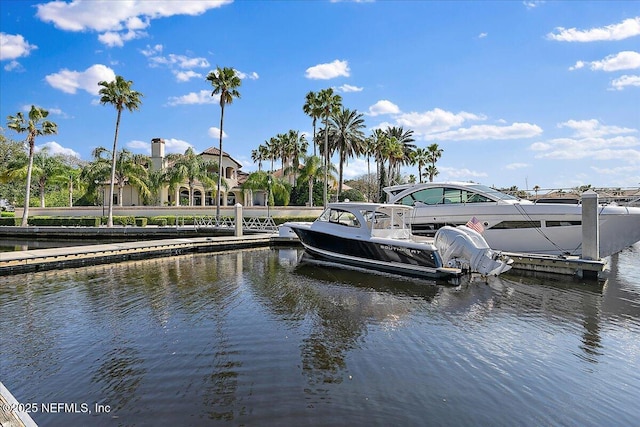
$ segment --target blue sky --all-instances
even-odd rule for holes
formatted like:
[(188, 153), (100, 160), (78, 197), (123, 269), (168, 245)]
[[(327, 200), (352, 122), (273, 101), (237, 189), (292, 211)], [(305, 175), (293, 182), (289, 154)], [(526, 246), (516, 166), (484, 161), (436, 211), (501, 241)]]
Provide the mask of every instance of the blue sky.
[[(293, 129), (312, 135), (312, 120), (302, 112), (306, 92), (332, 87), (342, 96), (344, 107), (364, 113), (368, 136), (374, 128), (392, 125), (413, 129), (419, 148), (436, 142), (444, 151), (436, 180), (471, 180), (489, 185), (552, 188), (582, 185), (634, 187), (640, 185), (640, 1), (503, 1), (449, 2), (427, 1), (115, 1), (111, 0), (38, 2), (3, 0), (0, 6), (0, 116), (5, 127), (7, 116), (29, 109), (32, 104), (45, 108), (59, 127), (58, 135), (38, 138), (36, 145), (90, 160), (93, 147), (113, 145), (116, 109), (99, 104), (97, 82), (119, 75), (134, 82), (132, 87), (145, 95), (139, 111), (123, 113), (118, 147), (149, 154), (151, 138), (164, 137), (169, 152), (183, 152), (190, 146), (199, 152), (218, 144), (220, 108), (205, 77), (216, 66), (235, 68), (242, 75), (241, 96), (225, 109), (223, 149), (243, 164), (243, 171), (258, 170), (250, 158), (251, 150), (277, 134)], [(345, 172), (347, 179), (367, 172), (366, 159), (351, 159)], [(6, 129), (4, 135), (16, 139), (24, 138)], [(416, 173), (416, 168), (404, 167), (403, 174)]]

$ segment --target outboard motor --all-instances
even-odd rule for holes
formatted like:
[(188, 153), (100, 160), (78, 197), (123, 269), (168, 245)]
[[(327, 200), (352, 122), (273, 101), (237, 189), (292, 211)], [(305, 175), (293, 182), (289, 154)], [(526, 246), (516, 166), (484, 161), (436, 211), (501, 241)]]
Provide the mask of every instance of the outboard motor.
[(454, 267), (464, 269), (484, 275), (498, 275), (511, 269), (512, 260), (508, 258), (505, 259), (502, 254), (491, 249), (481, 234), (470, 228), (465, 226), (452, 227), (445, 226), (436, 231), (434, 243), (440, 254), (444, 264), (450, 267)]

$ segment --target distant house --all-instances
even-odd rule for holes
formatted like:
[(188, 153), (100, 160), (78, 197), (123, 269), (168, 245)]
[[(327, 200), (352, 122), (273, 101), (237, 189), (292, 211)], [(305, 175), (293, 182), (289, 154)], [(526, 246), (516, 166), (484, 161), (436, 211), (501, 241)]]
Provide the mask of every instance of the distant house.
[[(241, 186), (246, 180), (249, 174), (239, 169), (243, 166), (227, 153), (223, 151), (222, 162), (223, 177), (229, 188), (221, 187), (220, 206), (230, 206), (240, 203), (245, 206), (266, 205), (266, 191), (243, 190)], [(160, 189), (155, 205), (160, 206), (187, 206), (189, 198), (189, 183), (184, 182), (172, 189), (166, 185)], [(154, 170), (163, 170), (171, 166), (168, 162), (165, 153), (165, 141), (159, 137), (151, 140), (151, 165)], [(216, 206), (215, 194), (217, 187), (207, 188), (200, 182), (196, 181), (193, 193), (193, 206)], [(142, 205), (143, 201), (135, 188), (127, 184), (122, 194), (122, 206)], [(211, 147), (198, 154), (217, 163), (219, 159), (219, 152), (218, 148)], [(114, 195), (114, 205), (118, 205), (117, 194)]]

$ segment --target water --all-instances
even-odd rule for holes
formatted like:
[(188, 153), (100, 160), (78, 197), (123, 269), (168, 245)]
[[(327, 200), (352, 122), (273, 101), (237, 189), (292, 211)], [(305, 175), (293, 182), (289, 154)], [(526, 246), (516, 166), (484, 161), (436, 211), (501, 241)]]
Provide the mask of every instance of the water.
[(448, 287), (424, 281), (298, 262), (300, 249), (263, 249), (176, 257), (0, 278), (0, 379), (32, 413), (34, 420), (42, 426), (188, 426), (211, 425), (307, 426), (363, 425), (514, 426), (547, 425), (572, 426), (637, 425), (640, 411), (640, 243), (614, 257), (604, 289), (569, 278), (532, 278), (513, 275)]

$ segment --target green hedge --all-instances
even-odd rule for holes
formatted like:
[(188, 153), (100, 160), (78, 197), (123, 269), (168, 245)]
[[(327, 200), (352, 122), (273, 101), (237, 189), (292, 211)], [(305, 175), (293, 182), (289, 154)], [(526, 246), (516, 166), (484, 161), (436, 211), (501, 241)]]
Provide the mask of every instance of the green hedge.
[(1, 217), (0, 220), (0, 226), (19, 226), (21, 223), (21, 218), (9, 217)]
[(94, 217), (44, 217), (35, 216), (28, 219), (28, 224), (31, 226), (81, 226), (96, 227), (100, 225), (100, 218)]
[(15, 217), (15, 212), (3, 211), (0, 212), (0, 217)]

